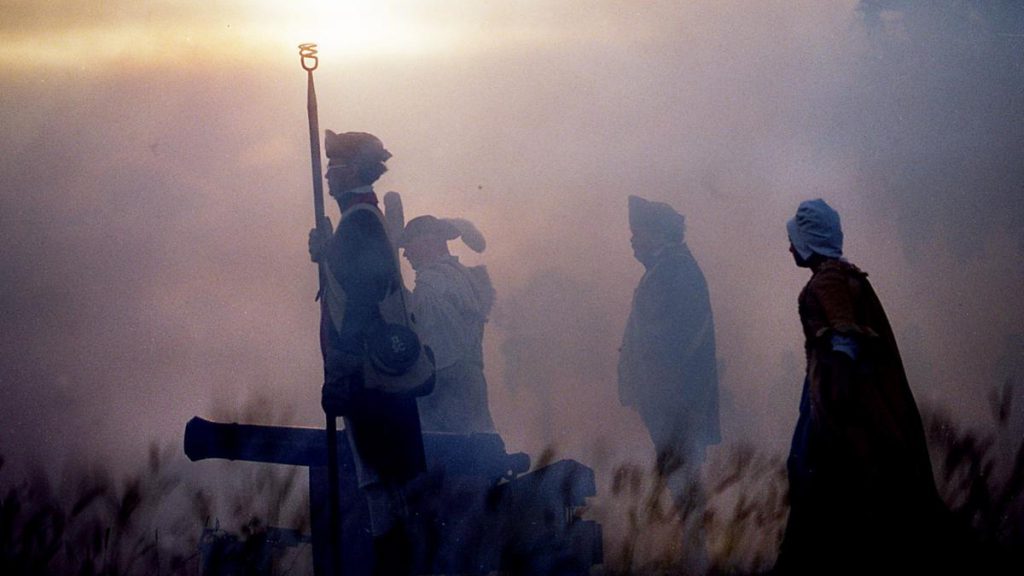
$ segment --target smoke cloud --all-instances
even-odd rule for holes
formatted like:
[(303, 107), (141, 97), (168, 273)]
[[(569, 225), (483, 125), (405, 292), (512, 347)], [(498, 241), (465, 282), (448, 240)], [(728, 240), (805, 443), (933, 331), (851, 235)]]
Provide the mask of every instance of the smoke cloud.
[[(379, 188), (403, 193), (407, 218), (427, 213), (470, 219), (488, 236), (487, 253), (459, 252), (465, 263), (487, 263), (500, 300), (485, 339), (492, 412), (510, 450), (539, 454), (545, 446), (606, 471), (624, 460), (643, 460), (652, 449), (637, 416), (617, 404), (615, 362), (633, 288), (643, 271), (630, 252), (625, 199), (630, 193), (669, 203), (687, 216), (687, 240), (709, 281), (721, 369), (724, 442), (754, 441), (768, 451), (784, 451), (795, 419), (803, 368), (796, 298), (807, 274), (792, 265), (783, 224), (802, 199), (823, 197), (842, 214), (849, 259), (868, 271), (891, 316), (917, 398), (975, 420), (984, 417), (989, 388), (1024, 376), (1024, 165), (1019, 160), (1024, 144), (1024, 12), (1010, 2), (656, 2), (627, 7), (614, 2), (446, 3), (397, 11), (441, 39), (436, 50), (358, 56), (323, 50), (316, 75), (322, 128), (374, 132), (395, 155)], [(278, 398), (296, 425), (321, 426), (316, 273), (305, 252), (312, 219), (304, 79), (294, 46), (309, 39), (258, 35), (274, 27), (244, 5), (129, 10), (96, 13), (64, 3), (17, 2), (2, 9), (0, 36), (9, 47), (0, 58), (0, 271), (0, 448), (15, 462), (49, 465), (67, 458), (125, 460), (143, 455), (150, 440), (177, 442), (189, 417), (258, 397)], [(106, 29), (155, 42), (137, 52), (99, 47), (89, 61), (89, 30)], [(66, 54), (25, 61), (33, 37), (56, 36)], [(237, 44), (218, 53), (207, 44), (225, 40)]]

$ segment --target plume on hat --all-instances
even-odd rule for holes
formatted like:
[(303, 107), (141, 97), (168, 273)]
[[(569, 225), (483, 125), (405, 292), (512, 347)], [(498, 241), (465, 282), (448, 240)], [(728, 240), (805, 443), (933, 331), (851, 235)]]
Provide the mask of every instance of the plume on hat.
[(485, 238), (472, 222), (461, 218), (449, 218), (443, 220), (450, 224), (458, 231), (461, 238), (468, 247), (475, 252), (482, 253), (486, 247), (486, 242)]
[(417, 238), (426, 237), (436, 237), (448, 242), (460, 237), (469, 248), (478, 253), (482, 253), (486, 247), (486, 241), (483, 235), (470, 221), (460, 218), (440, 218), (430, 215), (425, 215), (414, 218), (407, 223), (401, 236), (400, 245), (404, 247)]

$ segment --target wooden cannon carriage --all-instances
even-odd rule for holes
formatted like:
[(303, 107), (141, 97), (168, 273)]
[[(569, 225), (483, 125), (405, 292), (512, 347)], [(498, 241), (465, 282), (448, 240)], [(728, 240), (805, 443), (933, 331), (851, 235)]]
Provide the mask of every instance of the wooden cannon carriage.
[[(591, 566), (602, 562), (601, 528), (596, 522), (580, 519), (579, 512), (596, 492), (593, 470), (573, 460), (560, 460), (528, 473), (531, 461), (525, 453), (508, 454), (499, 434), (473, 434), (423, 433), (428, 473), (410, 488), (410, 503), (417, 543), (416, 570), (424, 574), (486, 574), (492, 572), (538, 575), (569, 575), (588, 574)], [(304, 466), (309, 469), (310, 519), (315, 574), (322, 576), (329, 574), (328, 503), (325, 430), (212, 422), (196, 417), (186, 424), (184, 443), (186, 455), (193, 461), (210, 458)], [(342, 430), (339, 434), (339, 457), (342, 573), (348, 576), (369, 575), (373, 550), (366, 502), (357, 485), (351, 451)]]

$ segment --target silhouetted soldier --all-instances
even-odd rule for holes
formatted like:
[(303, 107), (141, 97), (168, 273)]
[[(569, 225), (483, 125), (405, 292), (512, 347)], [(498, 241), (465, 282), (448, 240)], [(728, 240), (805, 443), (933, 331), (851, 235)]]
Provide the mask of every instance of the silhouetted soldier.
[(482, 342), (485, 324), (494, 301), (495, 293), (485, 266), (466, 267), (449, 251), (448, 242), (459, 238), (474, 251), (480, 253), (486, 248), (485, 239), (470, 222), (460, 219), (441, 219), (427, 214), (411, 220), (405, 227), (400, 244), (406, 257), (416, 273), (416, 281), (411, 300), (411, 308), (416, 318), (420, 336), (435, 354), (436, 380), (433, 392), (418, 399), (422, 428), (427, 431), (461, 433), (494, 432), (494, 425), (488, 406), (487, 383), (484, 374)]
[[(689, 510), (699, 518), (703, 510), (704, 500), (699, 481), (699, 472), (708, 446), (720, 441), (717, 373), (713, 317), (706, 282), (701, 270), (684, 241), (684, 217), (667, 204), (630, 196), (628, 201), (631, 242), (636, 259), (644, 266), (645, 272), (636, 289), (620, 352), (619, 369), (619, 394), (622, 405), (635, 408), (645, 423), (657, 452), (658, 466), (680, 510)], [(686, 554), (704, 554), (702, 534), (699, 527), (687, 531)]]
[(798, 266), (811, 269), (813, 275), (799, 296), (799, 314), (805, 337), (807, 372), (788, 465), (791, 510), (776, 570), (780, 574), (835, 574), (942, 573), (934, 560), (943, 550), (944, 511), (935, 488), (921, 420), (906, 378), (896, 342), (882, 305), (867, 279), (867, 274), (842, 258), (843, 237), (838, 214), (821, 199), (801, 202), (795, 217), (787, 223), (791, 252)]
[(387, 170), (384, 163), (391, 155), (376, 137), (363, 133), (334, 134), (328, 130), (324, 145), (330, 162), (326, 174), (331, 195), (338, 203), (342, 215), (337, 231), (332, 234), (330, 221), (326, 219), (310, 232), (309, 249), (312, 260), (326, 263), (326, 281), (322, 292), (321, 345), (324, 361), (323, 408), (328, 415), (344, 415), (346, 431), (355, 456), (358, 480), (369, 505), (376, 560), (375, 574), (407, 574), (411, 565), (412, 546), (407, 519), (405, 484), (425, 469), (424, 454), (415, 398), (366, 388), (367, 338), (373, 328), (382, 322), (380, 304), (402, 287), (396, 251), (389, 239), (372, 184)]

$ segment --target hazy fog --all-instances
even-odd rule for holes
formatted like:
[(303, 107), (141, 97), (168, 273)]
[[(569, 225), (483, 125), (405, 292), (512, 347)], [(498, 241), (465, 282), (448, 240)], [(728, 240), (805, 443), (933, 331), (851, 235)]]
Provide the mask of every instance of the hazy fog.
[(801, 199), (823, 196), (843, 215), (847, 257), (868, 271), (890, 314), (918, 401), (943, 406), (972, 421), (985, 417), (989, 389), (1024, 374), (1024, 70), (1024, 20), (1018, 7), (990, 13), (952, 1), (874, 14), (857, 10), (858, 2), (583, 2), (516, 2), (496, 8), (451, 0), (422, 8), (416, 3), (386, 3), (371, 14), (377, 34), (344, 43), (361, 12), (354, 10), (334, 29), (312, 1), (291, 11), (257, 3), (145, 3), (146, 9), (12, 2), (0, 9), (0, 400), (0, 449), (11, 463), (57, 464), (66, 456), (123, 460), (140, 456), (148, 442), (178, 443), (186, 420), (269, 396), (287, 423), (321, 425), (316, 271), (305, 253), (312, 218), (304, 79), (295, 44), (320, 41), (321, 68), (316, 72), (321, 128), (375, 132), (394, 155), (378, 189), (402, 192), (408, 218), (425, 213), (470, 218), (489, 239), (483, 256), (457, 249), (466, 263), (487, 263), (500, 299), (487, 335), (485, 358), (495, 420), (510, 449), (535, 453), (553, 442), (560, 454), (594, 465), (646, 458), (651, 446), (636, 415), (618, 406), (614, 364), (633, 289), (642, 272), (629, 247), (625, 199), (630, 193), (668, 202), (687, 215), (687, 240), (707, 276), (716, 320), (725, 443), (748, 440), (781, 452), (795, 421), (804, 360), (795, 299), (808, 274), (792, 265), (784, 225)]

